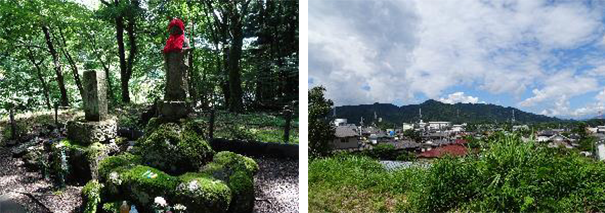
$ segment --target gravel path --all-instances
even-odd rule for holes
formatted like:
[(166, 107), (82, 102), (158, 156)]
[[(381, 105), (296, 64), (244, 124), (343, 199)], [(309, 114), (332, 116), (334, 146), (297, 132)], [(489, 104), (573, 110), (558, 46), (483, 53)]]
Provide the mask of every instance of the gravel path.
[(299, 187), (298, 181), (299, 175), (298, 171), (299, 164), (298, 160), (291, 160), (271, 158), (253, 158), (259, 164), (260, 170), (254, 177), (255, 185), (255, 195), (256, 199), (255, 203), (254, 212), (275, 212), (284, 213), (299, 212)]
[[(82, 203), (80, 193), (82, 187), (76, 186), (68, 186), (64, 189), (60, 191), (52, 187), (52, 183), (45, 180), (39, 172), (30, 172), (26, 170), (21, 159), (12, 157), (9, 148), (2, 147), (0, 150), (0, 195), (3, 195), (22, 205), (30, 212), (38, 212), (42, 213), (49, 212), (75, 212)], [(255, 159), (259, 165), (260, 169), (258, 173), (254, 176), (256, 198), (254, 212), (281, 212), (279, 213), (299, 212), (298, 185), (298, 161), (272, 158), (255, 157)], [(34, 196), (35, 200), (28, 196)], [(36, 202), (37, 199), (42, 205)]]
[[(18, 158), (13, 158), (9, 148), (2, 147), (0, 150), (0, 195), (4, 195), (8, 197), (12, 200), (24, 206), (30, 212), (38, 212), (42, 213), (47, 212), (73, 212), (77, 207), (81, 205), (81, 197), (80, 195), (81, 187), (73, 186), (68, 186), (60, 191), (52, 187), (52, 183), (45, 180), (39, 172), (28, 172), (23, 165), (23, 161)], [(28, 196), (34, 196), (35, 200)], [(37, 199), (42, 205), (36, 202)]]

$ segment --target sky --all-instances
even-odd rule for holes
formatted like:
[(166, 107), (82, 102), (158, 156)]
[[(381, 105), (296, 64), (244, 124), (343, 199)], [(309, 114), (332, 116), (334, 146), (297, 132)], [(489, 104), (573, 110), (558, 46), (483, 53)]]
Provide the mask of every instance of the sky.
[(562, 118), (582, 119), (597, 116), (601, 110), (605, 113), (605, 1), (553, 1), (529, 0), (511, 1), (463, 0), (459, 1), (443, 0), (309, 0), (309, 77), (308, 81), (309, 87), (322, 85), (327, 88), (326, 96), (334, 101), (335, 105), (369, 104), (376, 102), (403, 105), (420, 103), (432, 98), (447, 103), (487, 103), (515, 107), (525, 111)]

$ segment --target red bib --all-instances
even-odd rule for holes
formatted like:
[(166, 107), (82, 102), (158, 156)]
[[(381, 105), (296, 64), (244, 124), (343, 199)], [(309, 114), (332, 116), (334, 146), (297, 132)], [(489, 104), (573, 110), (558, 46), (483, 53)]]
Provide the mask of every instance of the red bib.
[[(184, 41), (184, 34), (182, 33), (174, 33), (176, 34), (170, 34), (170, 35), (165, 46), (163, 51), (164, 53), (175, 52), (179, 52), (182, 50)], [(180, 28), (182, 32), (184, 32), (184, 25), (183, 23), (180, 19), (176, 18), (169, 23), (168, 30), (170, 33), (170, 29), (174, 26), (176, 26)]]

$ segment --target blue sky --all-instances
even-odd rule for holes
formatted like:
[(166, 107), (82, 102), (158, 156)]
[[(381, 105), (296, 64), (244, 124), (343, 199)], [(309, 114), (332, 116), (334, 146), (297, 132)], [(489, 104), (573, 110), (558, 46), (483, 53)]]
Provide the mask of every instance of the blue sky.
[(470, 0), (455, 1), (443, 0), (309, 0), (309, 87), (324, 85), (327, 89), (327, 96), (338, 105), (363, 104), (378, 102), (398, 105), (420, 103), (430, 98), (449, 103), (463, 102), (478, 103), (490, 103), (518, 108), (535, 113), (564, 118), (582, 118), (593, 117), (605, 109), (605, 1), (540, 1), (515, 0), (492, 1)]

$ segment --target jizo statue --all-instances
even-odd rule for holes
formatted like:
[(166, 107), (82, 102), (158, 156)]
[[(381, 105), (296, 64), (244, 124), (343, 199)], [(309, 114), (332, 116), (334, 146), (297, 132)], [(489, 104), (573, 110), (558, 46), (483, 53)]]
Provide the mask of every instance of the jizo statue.
[(187, 38), (185, 38), (184, 33), (184, 25), (183, 21), (177, 18), (175, 18), (170, 21), (168, 28), (169, 33), (170, 31), (170, 35), (164, 48), (163, 52), (166, 53), (175, 52), (179, 52), (185, 49), (189, 48), (189, 42)]

